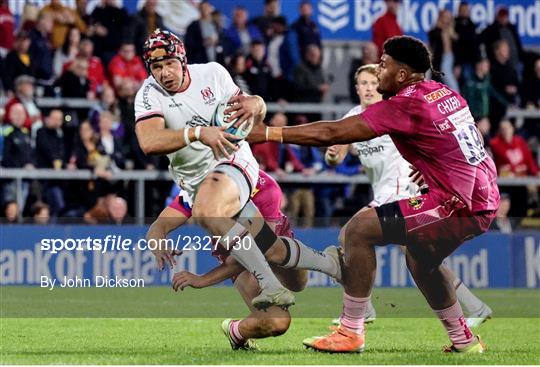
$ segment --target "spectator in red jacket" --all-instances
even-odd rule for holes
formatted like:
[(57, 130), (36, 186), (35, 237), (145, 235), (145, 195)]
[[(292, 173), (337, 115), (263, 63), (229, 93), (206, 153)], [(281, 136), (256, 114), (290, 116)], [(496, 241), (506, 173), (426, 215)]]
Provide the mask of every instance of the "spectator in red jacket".
[(15, 95), (6, 103), (5, 107), (6, 115), (9, 116), (10, 110), (14, 104), (20, 103), (23, 105), (26, 112), (26, 117), (23, 127), (32, 131), (32, 135), (34, 138), (36, 130), (42, 126), (42, 117), (41, 112), (34, 100), (34, 86), (35, 80), (33, 77), (26, 75), (21, 75), (15, 79)]
[(14, 43), (14, 37), (15, 19), (9, 8), (7, 0), (0, 0), (0, 58), (5, 57), (9, 51), (13, 49)]
[(134, 97), (142, 83), (146, 79), (147, 75), (145, 67), (140, 58), (137, 57), (135, 51), (135, 44), (126, 42), (121, 45), (118, 55), (115, 55), (109, 64), (108, 68), (110, 79), (118, 97), (120, 98), (129, 99)]
[(382, 47), (385, 41), (390, 38), (394, 36), (399, 36), (403, 35), (403, 32), (399, 25), (397, 21), (397, 14), (400, 0), (385, 0), (386, 5), (387, 9), (386, 13), (384, 14), (376, 20), (372, 27), (373, 31), (372, 36), (373, 42), (377, 45), (379, 52), (379, 56), (382, 55)]
[(509, 120), (504, 120), (500, 123), (498, 135), (491, 140), (490, 144), (499, 176), (535, 176), (539, 175), (539, 171), (534, 159), (531, 151), (528, 146), (526, 141), (521, 137), (515, 134), (515, 128)]
[[(77, 57), (81, 58), (85, 58), (88, 62), (88, 73), (87, 77), (90, 82), (90, 90), (97, 94), (101, 92), (104, 84), (106, 81), (104, 67), (102, 61), (98, 57), (94, 56), (94, 45), (91, 39), (87, 38), (84, 38), (80, 41), (79, 50)], [(74, 61), (70, 61), (63, 65), (63, 71), (68, 70), (73, 62)]]

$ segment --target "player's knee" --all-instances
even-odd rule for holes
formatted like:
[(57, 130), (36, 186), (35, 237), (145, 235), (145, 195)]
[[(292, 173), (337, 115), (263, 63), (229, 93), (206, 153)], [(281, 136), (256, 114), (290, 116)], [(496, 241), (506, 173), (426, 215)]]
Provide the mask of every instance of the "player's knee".
[(371, 246), (375, 244), (376, 236), (374, 236), (372, 223), (373, 219), (371, 218), (367, 218), (362, 215), (355, 215), (347, 224), (343, 232), (343, 237), (341, 240), (349, 246), (351, 245), (358, 246)]
[(192, 216), (196, 223), (203, 226), (208, 227), (212, 222), (214, 220), (225, 217), (223, 212), (220, 208), (215, 206), (212, 202), (208, 201), (200, 201), (195, 203), (192, 210)]
[(308, 279), (308, 270), (294, 270), (294, 276), (288, 277), (283, 280), (283, 284), (290, 290), (294, 292), (299, 292), (303, 291), (306, 287)]
[(343, 246), (345, 243), (345, 234), (347, 226), (347, 224), (340, 229), (339, 237), (338, 235), (338, 241), (339, 245), (343, 247)]
[(290, 317), (274, 317), (272, 318), (262, 318), (259, 325), (260, 330), (262, 334), (270, 336), (279, 336), (285, 333), (288, 329), (291, 321)]

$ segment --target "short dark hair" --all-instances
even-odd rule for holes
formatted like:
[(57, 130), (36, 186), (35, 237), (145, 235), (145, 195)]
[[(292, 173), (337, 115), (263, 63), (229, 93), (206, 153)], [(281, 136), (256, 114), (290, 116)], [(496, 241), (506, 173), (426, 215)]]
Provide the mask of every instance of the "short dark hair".
[(419, 39), (409, 36), (395, 36), (386, 41), (383, 46), (384, 53), (390, 56), (397, 61), (409, 66), (414, 72), (424, 73), (432, 69), (431, 54), (426, 45)]
[(39, 201), (38, 201), (32, 205), (31, 210), (33, 216), (37, 215), (44, 209), (50, 209), (49, 205), (46, 204), (46, 203)]

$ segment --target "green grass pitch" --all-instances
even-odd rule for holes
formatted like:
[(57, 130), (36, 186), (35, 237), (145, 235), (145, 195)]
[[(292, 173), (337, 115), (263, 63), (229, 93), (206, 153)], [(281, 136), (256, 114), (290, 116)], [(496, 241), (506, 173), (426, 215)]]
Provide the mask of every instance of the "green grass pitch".
[(181, 294), (175, 294), (165, 287), (152, 287), (136, 290), (65, 289), (51, 292), (29, 287), (1, 287), (0, 292), (2, 305), (0, 323), (0, 363), (5, 364), (540, 364), (540, 292), (536, 290), (483, 290), (474, 291), (494, 309), (494, 318), (476, 330), (488, 344), (489, 350), (485, 355), (466, 355), (444, 354), (439, 351), (448, 341), (443, 328), (431, 313), (418, 291), (414, 289), (375, 289), (373, 299), (379, 318), (367, 330), (366, 350), (363, 354), (345, 355), (319, 353), (304, 349), (301, 342), (304, 338), (326, 333), (331, 317), (339, 313), (342, 291), (337, 288), (312, 288), (298, 294), (291, 327), (285, 335), (258, 341), (261, 351), (254, 352), (232, 351), (220, 328), (223, 317), (242, 317), (246, 312), (246, 308), (232, 288), (215, 288), (203, 290), (189, 290)]

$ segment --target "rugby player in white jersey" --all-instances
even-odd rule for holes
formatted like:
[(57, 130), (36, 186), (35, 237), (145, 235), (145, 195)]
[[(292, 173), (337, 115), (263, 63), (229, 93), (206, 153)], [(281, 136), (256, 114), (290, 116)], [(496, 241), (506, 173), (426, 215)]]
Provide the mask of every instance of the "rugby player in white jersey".
[[(170, 161), (169, 169), (175, 181), (181, 188), (182, 201), (192, 208), (193, 219), (212, 235), (221, 237), (220, 245), (230, 251), (230, 255), (252, 274), (258, 282), (261, 293), (252, 300), (253, 307), (265, 309), (273, 305), (286, 308), (294, 303), (294, 297), (290, 291), (281, 285), (262, 254), (277, 260), (278, 265), (288, 268), (307, 268), (322, 271), (339, 279), (341, 275), (337, 251), (330, 249), (331, 254), (316, 252), (300, 243), (281, 241), (262, 219), (261, 214), (249, 199), (256, 186), (259, 174), (258, 166), (246, 141), (233, 144), (228, 140), (235, 138), (221, 128), (209, 126), (218, 104), (230, 101), (231, 120), (244, 121), (252, 118), (256, 122), (262, 121), (266, 112), (264, 101), (259, 96), (243, 96), (227, 71), (217, 63), (187, 65), (186, 54), (183, 43), (172, 33), (158, 29), (146, 39), (143, 52), (143, 59), (151, 75), (145, 80), (135, 99), (136, 134), (142, 150), (147, 154), (167, 154)], [(151, 227), (146, 237), (159, 239), (187, 220), (186, 216), (167, 207)], [(153, 251), (160, 269), (167, 263), (172, 267), (175, 263), (174, 255), (180, 255), (177, 249), (159, 248)], [(232, 219), (236, 215), (261, 223), (254, 236), (243, 226)]]
[[(364, 142), (354, 143), (350, 145), (335, 145), (328, 148), (325, 155), (326, 162), (331, 165), (336, 165), (342, 162), (351, 147), (354, 153), (358, 154), (359, 158), (371, 184), (374, 197), (367, 207), (377, 207), (387, 203), (413, 197), (418, 193), (419, 187), (411, 180), (412, 172), (409, 163), (400, 154), (389, 135), (385, 135)], [(349, 111), (343, 118), (360, 114), (368, 106), (382, 100), (382, 95), (377, 92), (378, 81), (376, 75), (376, 64), (368, 64), (359, 67), (354, 76), (356, 91), (360, 99), (360, 104)], [(460, 302), (469, 313), (467, 323), (469, 327), (476, 327), (490, 317), (492, 312), (490, 308), (473, 294), (460, 279), (454, 276), (453, 283), (456, 289), (456, 294)], [(365, 322), (375, 321), (376, 313), (370, 300), (366, 313)], [(339, 319), (334, 319), (333, 324), (339, 324)], [(423, 186), (422, 191), (428, 188)]]

